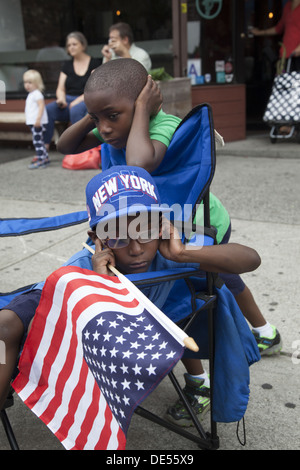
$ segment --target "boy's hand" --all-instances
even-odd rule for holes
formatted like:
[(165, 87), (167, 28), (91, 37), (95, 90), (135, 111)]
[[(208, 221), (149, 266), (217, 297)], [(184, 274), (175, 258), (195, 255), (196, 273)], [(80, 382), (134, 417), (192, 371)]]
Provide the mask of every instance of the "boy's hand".
[(181, 241), (178, 231), (170, 221), (164, 217), (162, 217), (162, 224), (161, 237), (159, 243), (159, 250), (162, 255), (167, 259), (174, 261), (180, 261), (180, 257), (183, 252), (185, 248)]
[(157, 84), (149, 74), (146, 84), (139, 95), (135, 103), (136, 107), (143, 106), (150, 117), (157, 114), (161, 108), (162, 104), (162, 95), (160, 90)]
[(115, 258), (112, 251), (109, 248), (105, 247), (99, 238), (95, 238), (95, 252), (92, 257), (92, 261), (93, 269), (96, 273), (110, 276), (114, 276), (114, 275), (107, 265), (110, 264), (115, 266)]

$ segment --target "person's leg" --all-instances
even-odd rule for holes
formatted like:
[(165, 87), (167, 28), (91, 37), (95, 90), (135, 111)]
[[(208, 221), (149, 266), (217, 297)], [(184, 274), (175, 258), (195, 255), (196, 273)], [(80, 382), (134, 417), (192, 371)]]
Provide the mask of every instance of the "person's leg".
[(202, 361), (199, 359), (190, 358), (183, 357), (182, 362), (186, 369), (187, 373), (187, 375), (194, 379), (196, 379), (201, 382), (204, 381), (203, 384), (206, 387), (210, 387), (210, 383), (209, 376), (205, 369), (203, 367)]
[(46, 105), (46, 107), (48, 118), (48, 122), (45, 126), (44, 141), (46, 145), (48, 151), (53, 135), (54, 131), (55, 121), (64, 122), (69, 122), (70, 118), (69, 109), (68, 107), (62, 109), (57, 106), (56, 100)]
[(266, 324), (266, 321), (263, 315), (255, 301), (253, 296), (249, 288), (245, 285), (244, 291), (235, 296), (236, 301), (239, 305), (240, 309), (245, 317), (251, 325), (253, 327), (260, 327)]
[(22, 337), (24, 333), (24, 325), (18, 316), (12, 310), (0, 310), (0, 340), (4, 346), (5, 357), (0, 362), (0, 410), (3, 406), (7, 396), (14, 371), (16, 367)]
[(269, 323), (264, 317), (260, 309), (256, 303), (250, 290), (238, 275), (226, 275), (220, 274), (229, 290), (231, 291), (242, 313), (251, 326), (261, 355), (268, 355), (278, 353), (282, 348), (281, 336), (277, 328)]
[[(219, 276), (224, 282), (226, 286), (231, 292), (235, 298), (238, 304), (241, 311), (252, 327), (259, 327), (265, 325), (266, 321), (263, 315), (255, 301), (253, 296), (249, 288), (245, 284), (240, 275), (232, 274), (220, 273)], [(230, 237), (231, 233), (231, 223), (228, 229), (221, 242), (221, 244), (225, 244), (229, 242)]]
[(199, 375), (204, 373), (204, 371), (202, 363), (200, 359), (186, 358), (182, 357), (182, 362), (185, 367), (187, 371), (190, 375)]
[[(200, 359), (186, 358), (182, 358), (182, 362), (188, 372), (184, 374), (185, 384), (183, 391), (190, 404), (200, 420), (203, 418), (210, 408), (210, 384), (209, 377), (204, 369)], [(193, 423), (189, 413), (181, 400), (180, 399), (167, 409), (166, 418), (170, 421), (180, 426), (187, 427), (192, 426)]]
[(34, 289), (16, 296), (10, 302), (5, 309), (0, 310), (0, 340), (2, 345), (4, 345), (5, 357), (1, 362), (0, 367), (0, 408), (2, 407), (7, 395), (11, 381), (15, 372), (17, 372), (17, 367), (18, 357), (25, 342), (30, 325), (33, 319), (41, 297), (41, 289)]
[(33, 144), (35, 148), (37, 159), (31, 162), (30, 166), (29, 164), (29, 169), (35, 169), (41, 167), (45, 167), (48, 162), (49, 164), (48, 153), (46, 147), (45, 148), (44, 138), (43, 134), (45, 129), (43, 125), (39, 128), (32, 126), (31, 125), (31, 129), (33, 137)]
[(280, 352), (282, 348), (282, 343), (281, 336), (276, 327), (272, 325), (265, 319), (256, 303), (250, 290), (246, 285), (245, 289), (239, 294), (235, 298), (244, 316), (251, 325), (252, 329), (254, 335), (261, 355), (271, 355)]
[(40, 141), (42, 153), (43, 155), (42, 159), (49, 162), (49, 158), (48, 151), (49, 149), (46, 148), (45, 139), (46, 128), (45, 125), (42, 125), (41, 138), (41, 143)]
[(73, 124), (77, 122), (83, 118), (87, 113), (87, 109), (85, 104), (83, 101), (78, 104), (70, 108), (69, 113), (70, 111), (70, 120), (71, 124)]

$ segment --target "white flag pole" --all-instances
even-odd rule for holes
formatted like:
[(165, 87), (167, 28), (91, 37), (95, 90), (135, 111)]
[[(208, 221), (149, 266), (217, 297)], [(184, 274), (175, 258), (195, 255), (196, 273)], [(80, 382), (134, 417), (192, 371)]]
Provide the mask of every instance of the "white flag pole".
[[(109, 263), (108, 267), (119, 279), (128, 289), (147, 309), (165, 329), (171, 333), (177, 340), (187, 348), (195, 352), (199, 350), (199, 346), (195, 343), (194, 339), (190, 337), (149, 300), (128, 278), (121, 273), (113, 266)], [(84, 247), (93, 254), (96, 252), (90, 246), (83, 242)]]

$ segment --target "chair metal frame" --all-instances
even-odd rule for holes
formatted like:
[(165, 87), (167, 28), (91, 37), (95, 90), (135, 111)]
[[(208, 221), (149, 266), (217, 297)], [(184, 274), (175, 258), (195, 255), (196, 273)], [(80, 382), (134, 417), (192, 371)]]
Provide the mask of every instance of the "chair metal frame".
[(0, 410), (0, 415), (1, 421), (3, 425), (5, 433), (7, 437), (11, 450), (20, 450), (19, 447), (18, 443), (11, 425), (10, 421), (6, 412), (6, 409), (13, 406), (14, 404), (13, 390), (10, 390), (5, 403), (1, 411)]

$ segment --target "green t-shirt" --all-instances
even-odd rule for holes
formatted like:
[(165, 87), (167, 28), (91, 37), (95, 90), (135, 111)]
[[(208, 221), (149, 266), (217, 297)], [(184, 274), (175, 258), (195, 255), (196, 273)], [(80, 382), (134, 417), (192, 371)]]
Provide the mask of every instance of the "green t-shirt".
[[(212, 226), (214, 226), (217, 230), (216, 240), (218, 244), (221, 242), (230, 225), (230, 217), (226, 209), (218, 198), (212, 193), (210, 193), (210, 222)], [(196, 213), (194, 221), (197, 225), (203, 226), (203, 208), (200, 206), (204, 203), (201, 203), (199, 208)]]
[[(149, 126), (149, 131), (150, 139), (160, 141), (168, 147), (175, 131), (179, 124), (181, 123), (181, 118), (165, 113), (161, 109), (157, 115), (150, 119)], [(103, 138), (100, 135), (96, 127), (93, 131), (94, 135), (102, 142), (104, 142)]]

